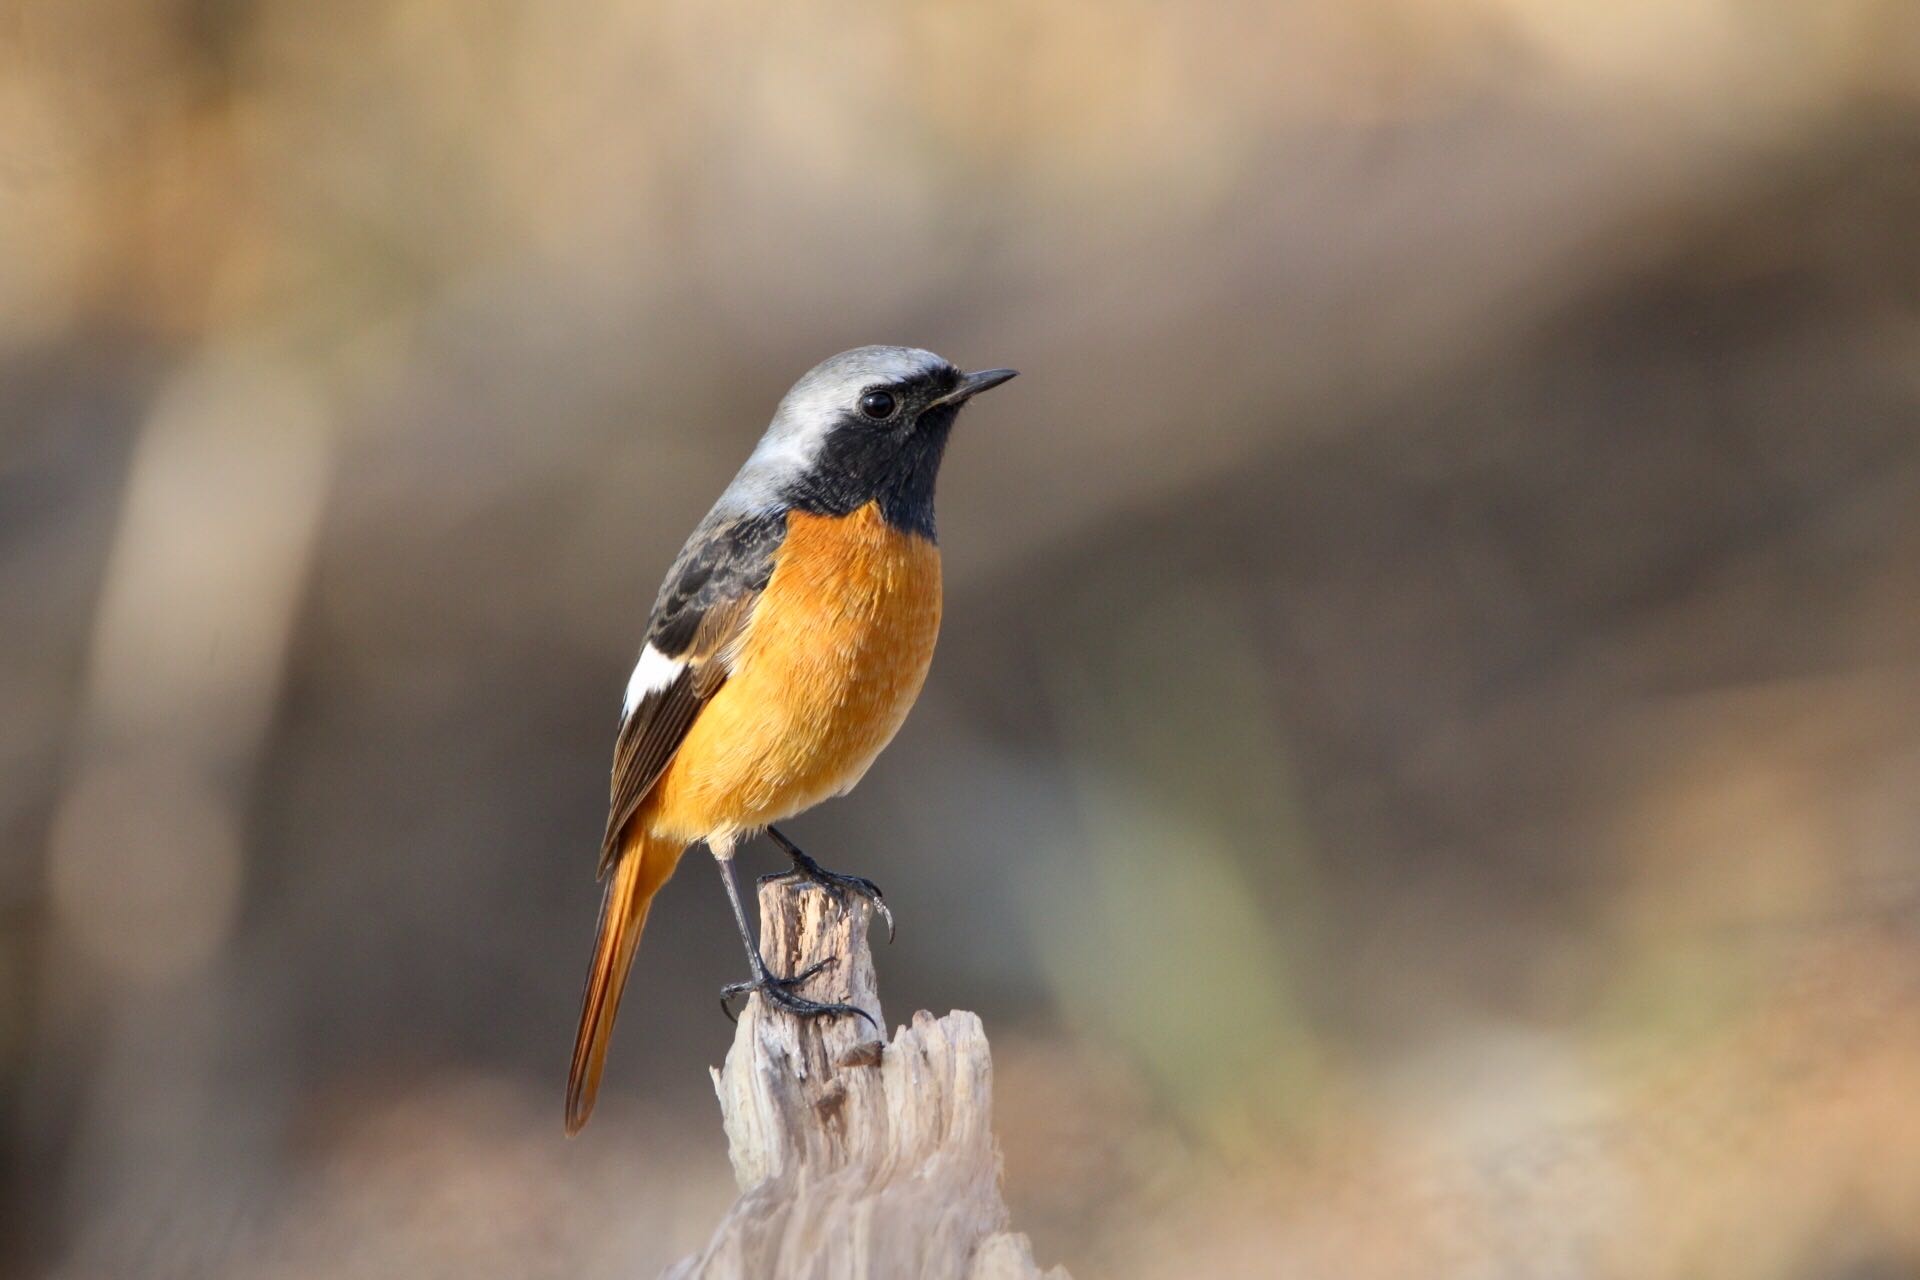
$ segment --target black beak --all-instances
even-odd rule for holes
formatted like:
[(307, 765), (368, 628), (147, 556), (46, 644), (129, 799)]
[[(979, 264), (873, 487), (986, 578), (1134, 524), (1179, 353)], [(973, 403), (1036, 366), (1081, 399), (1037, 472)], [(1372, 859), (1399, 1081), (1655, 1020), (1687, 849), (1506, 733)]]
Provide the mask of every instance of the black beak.
[(1017, 370), (1003, 368), (986, 370), (963, 375), (958, 384), (952, 391), (930, 403), (927, 407), (962, 404), (979, 393), (997, 386), (1017, 376)]

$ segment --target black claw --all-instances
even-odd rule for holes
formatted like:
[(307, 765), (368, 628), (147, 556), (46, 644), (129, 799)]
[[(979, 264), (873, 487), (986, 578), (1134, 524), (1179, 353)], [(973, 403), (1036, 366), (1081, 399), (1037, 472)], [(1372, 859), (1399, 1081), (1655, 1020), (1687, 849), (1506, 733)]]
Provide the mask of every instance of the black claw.
[(792, 990), (834, 963), (835, 957), (828, 957), (787, 978), (774, 977), (761, 962), (758, 977), (722, 987), (720, 999), (722, 1009), (731, 1021), (737, 1022), (737, 1016), (729, 1002), (736, 997), (758, 991), (774, 1004), (797, 1016), (810, 1017), (829, 1015), (858, 1015), (878, 1031), (878, 1023), (867, 1011), (849, 1003), (814, 1001), (794, 994)]
[(760, 877), (760, 883), (796, 878), (820, 885), (844, 911), (848, 892), (866, 899), (886, 922), (889, 944), (895, 939), (895, 921), (878, 886), (868, 878), (827, 871), (777, 829), (769, 827), (766, 832), (791, 858), (793, 865), (790, 870)]

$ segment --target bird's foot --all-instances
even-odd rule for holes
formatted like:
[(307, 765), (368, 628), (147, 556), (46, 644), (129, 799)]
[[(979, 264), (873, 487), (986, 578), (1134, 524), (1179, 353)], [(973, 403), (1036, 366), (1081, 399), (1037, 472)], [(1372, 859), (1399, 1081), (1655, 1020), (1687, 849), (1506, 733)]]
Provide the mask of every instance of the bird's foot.
[(792, 879), (802, 880), (821, 886), (843, 910), (847, 895), (851, 893), (867, 900), (886, 923), (889, 943), (893, 941), (895, 934), (894, 920), (879, 888), (873, 881), (864, 877), (833, 872), (822, 867), (784, 835), (770, 827), (768, 833), (791, 858), (793, 865), (788, 871), (767, 874), (758, 879), (761, 884)]
[(815, 1001), (795, 994), (795, 989), (833, 963), (835, 958), (828, 957), (789, 977), (782, 978), (772, 975), (762, 960), (757, 966), (757, 974), (753, 979), (729, 984), (721, 989), (720, 1004), (730, 1021), (738, 1021), (730, 1002), (735, 998), (759, 992), (776, 1006), (796, 1016), (809, 1018), (827, 1015), (856, 1015), (865, 1019), (878, 1030), (878, 1023), (867, 1011), (849, 1003)]

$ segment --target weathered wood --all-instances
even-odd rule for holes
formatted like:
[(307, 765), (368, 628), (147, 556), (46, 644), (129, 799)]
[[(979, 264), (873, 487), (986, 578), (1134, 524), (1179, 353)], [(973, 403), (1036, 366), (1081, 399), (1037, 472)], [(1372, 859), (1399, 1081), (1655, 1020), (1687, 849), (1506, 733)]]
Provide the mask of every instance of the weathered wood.
[[(740, 1194), (704, 1250), (668, 1269), (666, 1280), (841, 1280), (1069, 1280), (1063, 1268), (1040, 1272), (1025, 1236), (1013, 1232), (999, 1189), (1001, 1158), (991, 1130), (991, 1059), (979, 1017), (958, 1010), (939, 1020), (922, 1011), (887, 1044), (865, 1020), (849, 1017), (795, 1018), (754, 995), (743, 1014), (724, 1067), (713, 1072)], [(800, 990), (811, 999), (852, 1002), (884, 1026), (867, 934), (870, 910), (852, 897), (844, 910), (818, 887), (780, 880), (760, 887), (763, 951), (773, 971), (794, 974), (824, 959), (832, 962)]]

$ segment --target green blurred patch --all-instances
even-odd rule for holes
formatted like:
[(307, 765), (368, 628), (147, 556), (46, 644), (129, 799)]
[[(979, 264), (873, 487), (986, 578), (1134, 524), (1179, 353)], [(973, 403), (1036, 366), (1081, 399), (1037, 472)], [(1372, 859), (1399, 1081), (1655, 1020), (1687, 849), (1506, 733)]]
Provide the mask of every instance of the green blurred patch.
[(1187, 581), (1175, 565), (1149, 565), (1145, 571), (1095, 583), (1063, 609), (1047, 679), (1082, 819), (1080, 844), (1037, 859), (1027, 902), (1047, 980), (1071, 1022), (1128, 1053), (1188, 1125), (1230, 1144), (1254, 1121), (1301, 1121), (1320, 1090), (1326, 1050), (1301, 999), (1308, 967), (1317, 963), (1320, 910), (1314, 846), (1294, 804), (1294, 781), (1258, 652), (1225, 587)]

